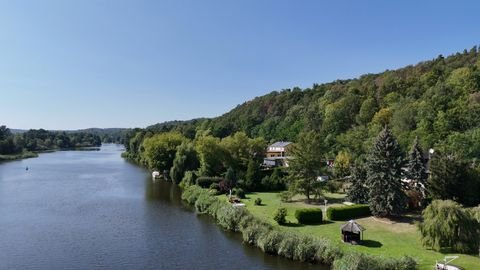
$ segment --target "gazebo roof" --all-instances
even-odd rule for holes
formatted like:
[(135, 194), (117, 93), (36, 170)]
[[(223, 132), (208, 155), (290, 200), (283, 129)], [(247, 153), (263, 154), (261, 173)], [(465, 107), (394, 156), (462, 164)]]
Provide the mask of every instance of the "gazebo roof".
[(350, 221), (346, 223), (341, 226), (341, 230), (344, 231), (356, 233), (359, 233), (365, 230), (365, 228), (364, 228), (356, 222), (354, 220), (350, 220)]

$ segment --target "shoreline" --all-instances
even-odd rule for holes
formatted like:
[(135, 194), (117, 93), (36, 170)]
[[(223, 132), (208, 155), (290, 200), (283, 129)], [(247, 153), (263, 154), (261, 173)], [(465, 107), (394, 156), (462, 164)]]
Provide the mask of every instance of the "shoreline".
[(51, 149), (36, 151), (28, 151), (21, 153), (9, 155), (1, 155), (0, 153), (0, 163), (2, 162), (17, 161), (30, 158), (36, 158), (40, 155), (38, 154), (47, 153), (51, 153), (59, 151), (100, 151), (101, 145), (99, 146), (89, 146), (79, 147), (69, 148)]

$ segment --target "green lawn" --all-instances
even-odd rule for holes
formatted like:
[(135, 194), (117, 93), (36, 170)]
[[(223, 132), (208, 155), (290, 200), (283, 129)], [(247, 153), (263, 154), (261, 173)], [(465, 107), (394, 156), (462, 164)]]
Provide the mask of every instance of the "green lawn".
[[(436, 260), (441, 260), (446, 254), (440, 253), (426, 249), (421, 245), (419, 232), (411, 220), (407, 218), (405, 221), (392, 222), (376, 220), (372, 217), (357, 219), (357, 222), (367, 229), (364, 233), (364, 244), (355, 246), (343, 243), (340, 238), (340, 226), (344, 222), (331, 221), (327, 221), (319, 225), (302, 225), (297, 223), (294, 217), (295, 209), (309, 207), (321, 207), (324, 211), (324, 205), (308, 205), (303, 202), (300, 197), (294, 198), (295, 202), (289, 203), (281, 202), (276, 191), (267, 193), (253, 193), (247, 194), (247, 199), (242, 200), (246, 205), (247, 209), (256, 216), (261, 218), (275, 226), (283, 230), (291, 230), (311, 235), (328, 238), (344, 249), (356, 250), (376, 255), (397, 257), (396, 256), (408, 255), (417, 259), (420, 269), (431, 270)], [(461, 257), (453, 262), (455, 264), (461, 266), (468, 270), (475, 270), (480, 269), (480, 258), (478, 257), (461, 254), (447, 254), (450, 255), (457, 255)], [(283, 207), (287, 208), (288, 212), (287, 220), (289, 224), (285, 226), (278, 226), (273, 219), (273, 214), (279, 207)], [(340, 204), (344, 195), (336, 194), (325, 194), (330, 206), (336, 204)], [(262, 198), (262, 205), (258, 206), (254, 205), (254, 200), (258, 197)]]

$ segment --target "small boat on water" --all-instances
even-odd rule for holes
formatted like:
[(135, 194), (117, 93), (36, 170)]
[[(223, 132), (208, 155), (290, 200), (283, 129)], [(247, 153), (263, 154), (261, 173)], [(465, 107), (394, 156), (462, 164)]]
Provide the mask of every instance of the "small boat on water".
[(152, 173), (152, 177), (154, 180), (160, 178), (160, 172), (157, 171), (153, 171)]

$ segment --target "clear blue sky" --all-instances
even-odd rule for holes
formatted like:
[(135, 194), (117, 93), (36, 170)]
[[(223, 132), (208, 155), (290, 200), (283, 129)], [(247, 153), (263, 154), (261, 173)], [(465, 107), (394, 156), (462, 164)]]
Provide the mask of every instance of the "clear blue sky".
[(434, 58), (440, 54), (447, 55), (480, 44), (480, 5), (478, 1), (282, 1), (243, 0), (193, 1), (139, 1), (99, 0), (65, 1), (0, 1), (0, 123), (15, 128), (74, 129), (92, 127), (142, 127), (164, 121), (218, 116), (245, 101), (272, 91), (297, 86), (309, 88), (312, 84), (357, 77), (362, 74), (379, 72)]

